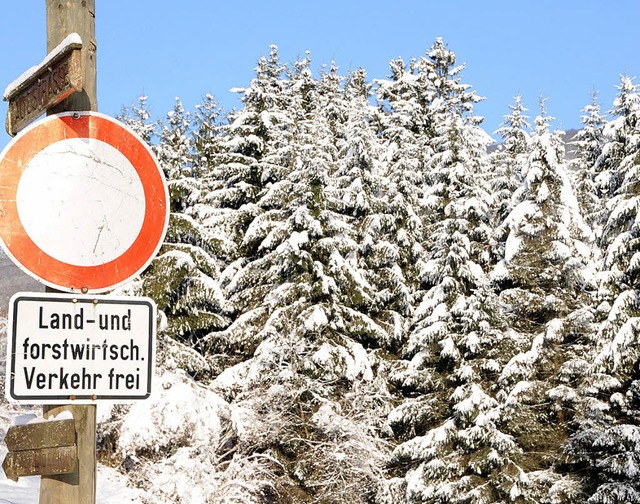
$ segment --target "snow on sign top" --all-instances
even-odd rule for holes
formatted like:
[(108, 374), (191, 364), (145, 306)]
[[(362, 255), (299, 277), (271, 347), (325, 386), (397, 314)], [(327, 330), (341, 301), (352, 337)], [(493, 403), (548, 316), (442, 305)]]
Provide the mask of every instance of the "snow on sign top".
[(167, 187), (162, 172), (148, 146), (128, 128), (114, 119), (95, 112), (69, 113), (49, 116), (30, 125), (11, 141), (0, 155), (0, 245), (19, 268), (43, 283), (57, 289), (72, 292), (103, 292), (125, 282), (146, 268), (162, 244), (168, 224), (169, 208)]
[(9, 101), (14, 94), (22, 87), (24, 83), (30, 80), (32, 76), (38, 73), (61, 55), (66, 54), (69, 50), (82, 47), (82, 40), (80, 35), (76, 33), (72, 33), (67, 36), (59, 45), (50, 52), (40, 64), (31, 67), (18, 77), (18, 78), (8, 85), (4, 92), (3, 97), (4, 101)]

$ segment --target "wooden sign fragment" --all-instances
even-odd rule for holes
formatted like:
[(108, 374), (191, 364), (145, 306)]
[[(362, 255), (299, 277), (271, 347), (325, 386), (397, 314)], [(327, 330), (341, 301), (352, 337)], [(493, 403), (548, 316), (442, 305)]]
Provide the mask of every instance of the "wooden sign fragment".
[(78, 462), (76, 439), (75, 423), (73, 419), (66, 419), (13, 426), (9, 428), (5, 437), (5, 442), (9, 451), (4, 459), (2, 467), (8, 479), (17, 481), (19, 477), (39, 475), (47, 476), (72, 473), (77, 470)]
[(71, 446), (75, 443), (75, 423), (73, 419), (66, 419), (64, 420), (57, 420), (34, 423), (10, 427), (7, 432), (5, 438), (5, 443), (9, 452), (15, 452), (19, 451), (58, 447)]
[(78, 462), (76, 446), (49, 448), (11, 452), (7, 454), (2, 465), (4, 471), (7, 478), (16, 481), (21, 477), (40, 475), (47, 476), (72, 473), (76, 471)]
[(53, 52), (39, 65), (26, 72), (22, 77), (5, 91), (4, 99), (9, 102), (6, 123), (6, 129), (10, 136), (14, 136), (25, 126), (75, 92), (83, 90), (82, 43), (74, 38), (69, 38), (60, 48)]

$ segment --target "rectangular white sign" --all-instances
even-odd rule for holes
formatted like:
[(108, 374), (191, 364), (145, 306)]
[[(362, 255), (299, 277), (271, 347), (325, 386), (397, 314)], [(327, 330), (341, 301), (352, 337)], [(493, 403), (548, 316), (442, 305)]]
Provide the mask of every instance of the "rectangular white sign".
[(152, 379), (155, 368), (156, 305), (150, 298), (93, 296), (56, 293), (17, 293), (10, 300), (5, 394), (8, 400), (21, 403), (67, 404), (72, 403), (89, 404), (97, 401), (128, 402), (148, 398), (152, 389)]

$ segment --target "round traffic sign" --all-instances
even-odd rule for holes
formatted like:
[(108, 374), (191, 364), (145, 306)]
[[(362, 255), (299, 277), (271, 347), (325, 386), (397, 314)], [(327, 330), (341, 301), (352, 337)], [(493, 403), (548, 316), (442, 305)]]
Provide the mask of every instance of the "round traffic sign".
[(129, 128), (112, 118), (95, 112), (72, 112), (49, 116), (29, 126), (11, 141), (0, 155), (0, 243), (7, 254), (22, 270), (49, 286), (66, 291), (100, 292), (114, 288), (141, 272), (155, 256), (163, 241), (169, 221), (169, 198), (164, 176), (148, 146)]

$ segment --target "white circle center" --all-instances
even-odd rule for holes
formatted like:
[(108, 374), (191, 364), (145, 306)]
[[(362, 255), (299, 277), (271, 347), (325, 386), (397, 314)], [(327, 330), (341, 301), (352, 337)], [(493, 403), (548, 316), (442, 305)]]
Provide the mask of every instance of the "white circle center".
[(53, 258), (65, 263), (77, 266), (99, 266), (120, 257), (135, 241), (142, 227), (145, 210), (144, 188), (134, 167), (122, 153), (112, 146), (98, 140), (85, 138), (62, 140), (52, 144), (38, 153), (26, 167), (20, 179), (17, 190), (17, 209), (20, 220), (27, 234), (38, 247)]

